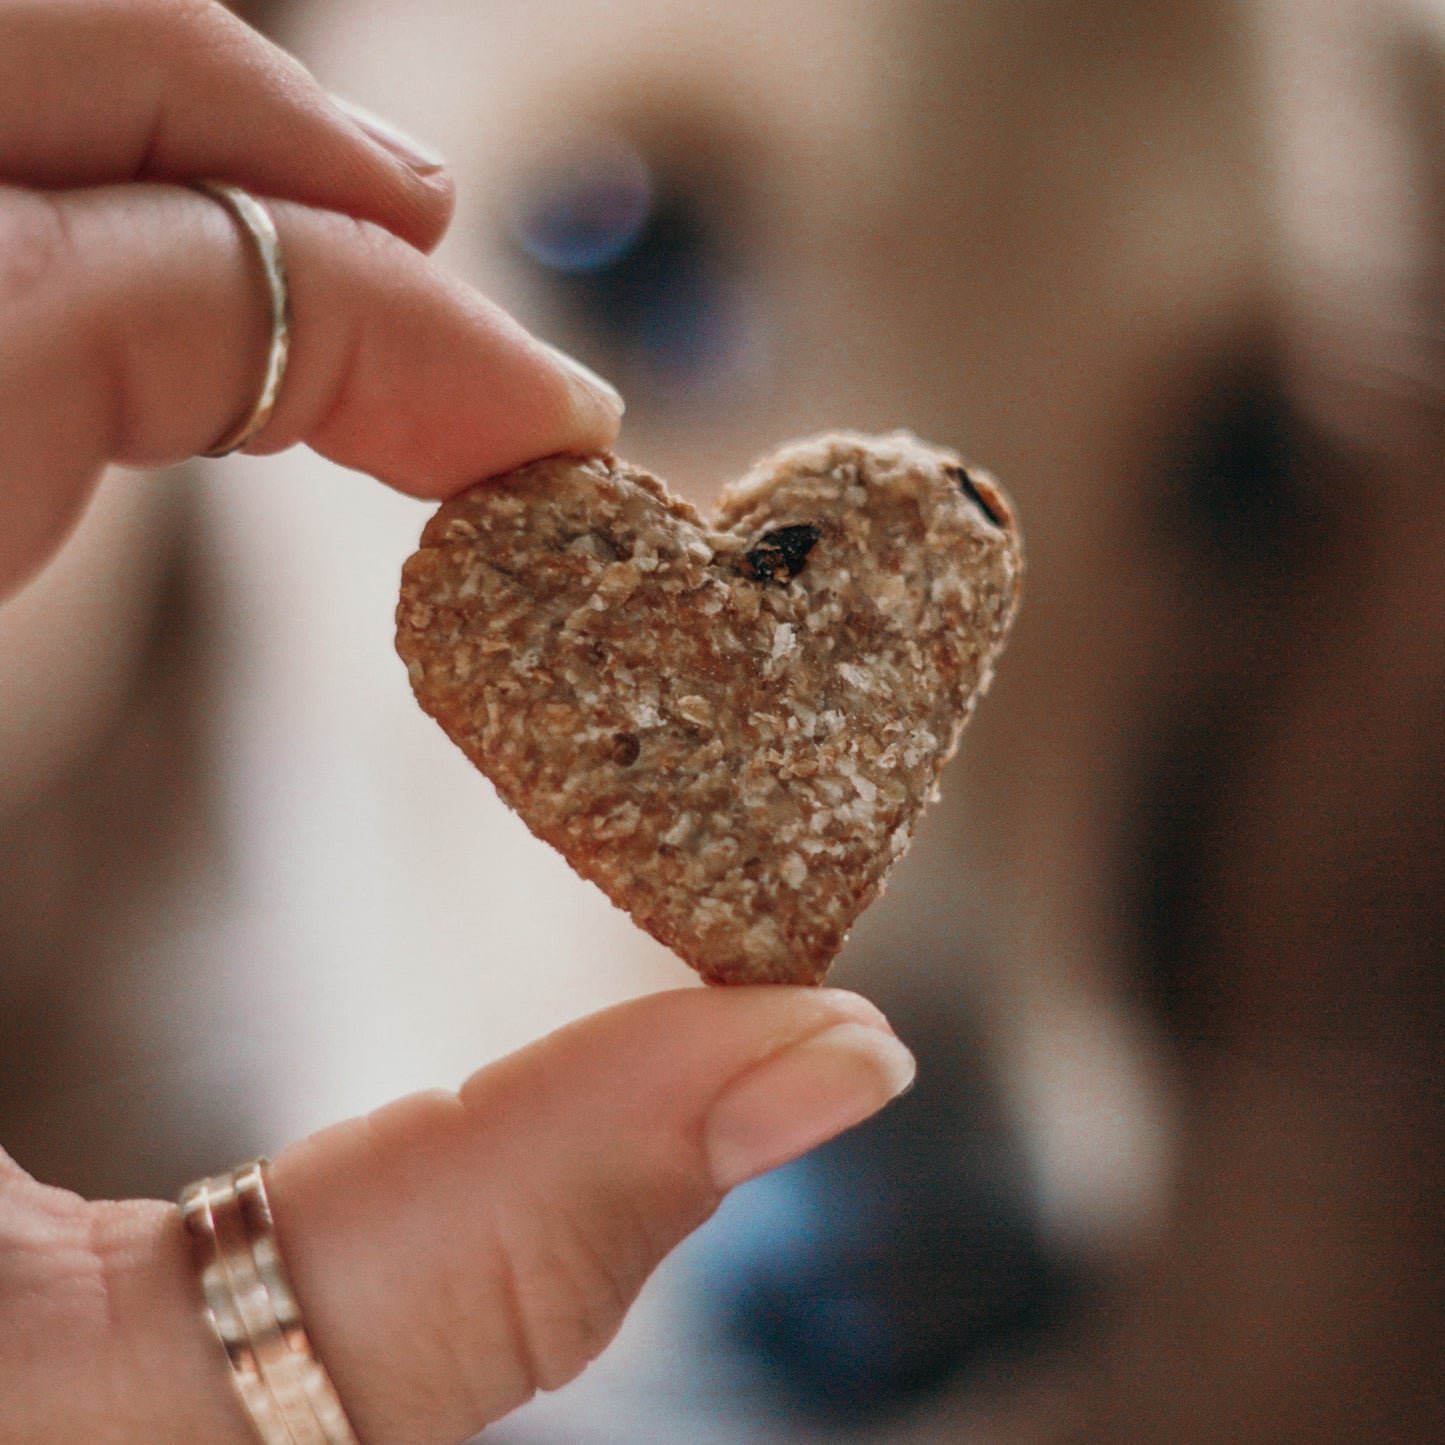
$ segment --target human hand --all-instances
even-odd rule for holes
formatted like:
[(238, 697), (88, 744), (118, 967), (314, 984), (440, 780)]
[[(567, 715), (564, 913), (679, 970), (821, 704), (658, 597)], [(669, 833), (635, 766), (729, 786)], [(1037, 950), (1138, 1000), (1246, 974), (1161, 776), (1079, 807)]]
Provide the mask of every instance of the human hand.
[(441, 164), (354, 122), (298, 64), (209, 0), (0, 0), (0, 592), (2, 596), (45, 560), (79, 513), (105, 463), (155, 467), (208, 449), (247, 411), (258, 389), (269, 329), (257, 262), (235, 221), (216, 201), (183, 186), (202, 177), (228, 181), (264, 197), (275, 219), (290, 280), (293, 347), (278, 407), (250, 452), (275, 453), (299, 441), (415, 495), (441, 498), (480, 478), (552, 451), (603, 449), (616, 437), (621, 400), (526, 333), (503, 313), (425, 260), (451, 217), (453, 187)]
[[(812, 1146), (878, 1109), (911, 1078), (911, 1058), (870, 1004), (837, 990), (757, 987), (731, 990), (684, 989), (633, 1001), (577, 1023), (476, 1074), (458, 1091), (416, 1095), (317, 1134), (280, 1154), (268, 1174), (278, 1236), (312, 1341), (365, 1445), (453, 1445), (543, 1389), (564, 1384), (606, 1344), (655, 1263), (711, 1212), (727, 1188)], [(229, 1381), (225, 1356), (203, 1320), (195, 1264), (176, 1209), (160, 1202), (91, 1203), (36, 1183), (0, 1156), (0, 1439), (35, 1445), (132, 1445), (203, 1440), (219, 1445), (255, 1445)]]
[[(266, 300), (247, 240), (221, 205), (182, 184), (203, 176), (228, 181), (266, 198), (291, 278), (293, 353), (276, 412), (250, 451), (272, 453), (299, 441), (414, 494), (437, 497), (543, 453), (608, 446), (620, 411), (608, 394), (426, 259), (451, 213), (446, 172), (357, 126), (298, 66), (214, 5), (193, 0), (0, 0), (0, 592), (19, 583), (51, 554), (106, 464), (164, 465), (210, 446), (251, 406), (267, 342)], [(453, 1442), (577, 1371), (606, 1343), (652, 1266), (741, 1179), (789, 1158), (880, 1108), (911, 1076), (912, 1060), (871, 1005), (833, 990), (686, 990), (637, 1001), (581, 1022), (476, 1075), (457, 1092), (420, 1095), (322, 1133), (280, 1154), (268, 1175), (278, 1237), (312, 1338), (364, 1442)], [(0, 1440), (28, 1442), (248, 1441), (253, 1437), (204, 1314), (191, 1247), (175, 1206), (153, 1201), (96, 1204), (41, 1185), (0, 1153)]]

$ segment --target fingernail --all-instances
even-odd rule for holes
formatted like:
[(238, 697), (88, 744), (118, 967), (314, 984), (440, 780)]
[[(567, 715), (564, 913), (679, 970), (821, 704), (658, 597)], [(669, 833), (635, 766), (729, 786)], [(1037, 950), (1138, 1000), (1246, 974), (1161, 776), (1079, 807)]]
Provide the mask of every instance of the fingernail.
[(403, 131), (391, 122), (352, 102), (334, 95), (332, 99), (336, 106), (374, 141), (420, 176), (432, 176), (447, 166), (445, 158)]
[(703, 1138), (714, 1183), (723, 1191), (796, 1157), (877, 1112), (911, 1084), (917, 1067), (910, 1051), (890, 1033), (865, 1024), (850, 1022), (832, 1026), (758, 1065), (724, 1091), (708, 1115)]
[(626, 405), (622, 395), (614, 386), (574, 357), (550, 343), (542, 342), (544, 349), (560, 364), (564, 367), (594, 395), (602, 400), (620, 419), (625, 413)]

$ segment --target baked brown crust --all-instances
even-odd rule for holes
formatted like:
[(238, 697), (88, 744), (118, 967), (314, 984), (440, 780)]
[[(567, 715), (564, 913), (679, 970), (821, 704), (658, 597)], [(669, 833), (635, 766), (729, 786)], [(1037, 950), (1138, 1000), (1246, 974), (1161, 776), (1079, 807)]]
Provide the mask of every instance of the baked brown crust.
[(884, 438), (833, 433), (781, 449), (725, 490), (711, 523), (649, 475), (611, 456), (547, 458), (467, 490), (439, 508), (403, 571), (396, 640), (418, 699), (532, 830), (711, 983), (820, 982), (857, 915), (879, 894), (981, 693), (1017, 607), (1022, 557), (1010, 506), (990, 476), (901, 432)]

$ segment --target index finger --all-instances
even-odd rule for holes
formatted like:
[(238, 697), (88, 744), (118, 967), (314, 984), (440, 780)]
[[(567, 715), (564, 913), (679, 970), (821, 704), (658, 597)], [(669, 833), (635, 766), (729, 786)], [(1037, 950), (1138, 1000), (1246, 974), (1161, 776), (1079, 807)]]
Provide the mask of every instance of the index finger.
[[(229, 213), (208, 196), (167, 186), (131, 185), (60, 193), (0, 191), (0, 276), (0, 593), (41, 563), (77, 513), (104, 464), (163, 466), (207, 449), (243, 415), (256, 396), (270, 318), (252, 250)], [(290, 282), (292, 348), (276, 411), (249, 451), (267, 454), (304, 441), (329, 457), (415, 495), (442, 498), (471, 483), (551, 452), (605, 450), (617, 435), (622, 399), (533, 337), (506, 314), (386, 231), (350, 217), (285, 203), (271, 203)]]

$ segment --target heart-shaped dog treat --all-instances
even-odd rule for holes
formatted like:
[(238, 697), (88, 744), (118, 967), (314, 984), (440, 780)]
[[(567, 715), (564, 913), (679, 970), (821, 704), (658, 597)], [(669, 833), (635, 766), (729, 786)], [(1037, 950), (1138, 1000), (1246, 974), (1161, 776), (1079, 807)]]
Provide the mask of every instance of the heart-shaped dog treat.
[(989, 477), (904, 433), (876, 439), (839, 433), (784, 448), (725, 491), (711, 523), (645, 473), (609, 456), (549, 458), (474, 487), (441, 506), (404, 569), (396, 640), (418, 699), (537, 835), (711, 982), (818, 982), (901, 853), (979, 694), (1016, 609), (1022, 557), (1009, 505)]

